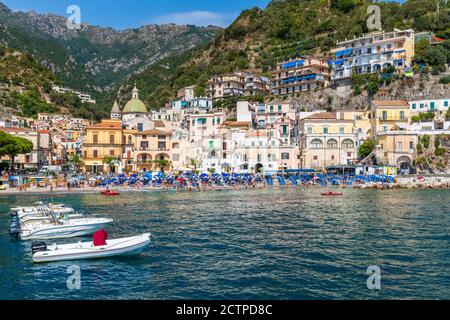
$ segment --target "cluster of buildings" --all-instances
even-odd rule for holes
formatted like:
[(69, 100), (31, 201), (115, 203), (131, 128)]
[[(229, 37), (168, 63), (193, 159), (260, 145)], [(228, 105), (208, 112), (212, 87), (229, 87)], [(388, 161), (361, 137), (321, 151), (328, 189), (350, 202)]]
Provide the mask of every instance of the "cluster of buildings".
[(210, 99), (217, 100), (234, 96), (254, 96), (258, 95), (293, 96), (302, 92), (319, 90), (329, 87), (333, 87), (339, 90), (347, 90), (351, 84), (353, 75), (370, 74), (391, 70), (409, 76), (413, 75), (412, 67), (416, 44), (421, 41), (427, 41), (432, 45), (438, 45), (444, 41), (430, 32), (415, 33), (413, 29), (401, 30), (395, 29), (391, 32), (378, 31), (337, 42), (335, 48), (330, 51), (326, 57), (304, 57), (278, 63), (270, 72), (270, 77), (239, 71), (211, 77), (208, 82), (208, 95)]
[[(346, 110), (330, 112), (325, 111), (301, 112), (290, 100), (255, 103), (244, 101), (237, 102), (236, 112), (232, 114), (225, 110), (190, 107), (186, 108), (167, 107), (151, 113), (139, 98), (139, 92), (136, 87), (132, 93), (132, 98), (122, 109), (115, 102), (110, 118), (87, 127), (81, 153), (88, 173), (109, 172), (176, 171), (197, 170), (213, 172), (272, 172), (309, 169), (322, 170), (334, 166), (345, 166), (359, 164), (358, 149), (367, 139), (373, 139), (377, 146), (370, 158), (362, 160), (407, 170), (411, 169), (417, 156), (417, 145), (422, 134), (450, 134), (450, 122), (444, 118), (449, 108), (450, 98), (418, 101), (388, 100), (374, 101), (367, 111)], [(410, 120), (414, 115), (434, 109), (435, 119), (429, 123), (414, 123)]]
[[(75, 118), (65, 114), (55, 114), (39, 113), (37, 119), (14, 116), (9, 119), (0, 119), (0, 131), (6, 132), (10, 134), (28, 139), (33, 143), (34, 148), (30, 154), (22, 155), (18, 155), (15, 161), (17, 166), (21, 169), (37, 170), (45, 166), (61, 166), (69, 163), (69, 159), (73, 156), (81, 153), (82, 146), (86, 129), (93, 122), (80, 118)], [(5, 164), (9, 159), (5, 157), (1, 159)]]
[[(134, 88), (130, 99), (122, 109), (116, 101), (111, 111), (111, 118), (95, 123), (65, 115), (39, 114), (38, 119), (15, 119), (15, 122), (2, 120), (0, 130), (29, 139), (35, 146), (31, 154), (18, 156), (16, 163), (24, 168), (38, 168), (44, 165), (59, 165), (70, 164), (71, 155), (79, 155), (84, 164), (84, 171), (91, 174), (112, 172), (175, 171), (197, 170), (213, 172), (274, 172), (305, 169), (324, 170), (329, 167), (354, 165), (364, 163), (374, 163), (388, 165), (401, 170), (411, 170), (414, 166), (414, 161), (417, 157), (417, 146), (421, 135), (433, 135), (450, 134), (450, 123), (446, 117), (450, 108), (450, 98), (418, 101), (388, 100), (376, 100), (364, 111), (346, 110), (329, 112), (325, 111), (303, 112), (289, 100), (272, 101), (264, 103), (255, 103), (247, 101), (239, 101), (235, 112), (211, 108), (195, 107), (179, 108), (172, 106), (149, 112), (144, 102), (139, 99), (139, 90)], [(369, 139), (375, 140), (376, 148), (367, 159), (358, 159), (358, 148)], [(426, 122), (413, 122), (413, 116), (423, 112), (433, 112), (435, 118)]]
[[(0, 120), (0, 130), (24, 137), (32, 141), (35, 147), (31, 154), (19, 156), (16, 162), (19, 166), (39, 168), (44, 165), (67, 165), (72, 155), (77, 155), (82, 159), (86, 173), (200, 170), (213, 172), (273, 172), (310, 169), (323, 170), (329, 167), (376, 163), (408, 171), (414, 167), (419, 139), (423, 135), (450, 134), (449, 110), (450, 98), (415, 101), (393, 100), (376, 100), (363, 111), (350, 110), (302, 112), (290, 97), (297, 93), (325, 88), (331, 86), (345, 88), (354, 74), (376, 73), (387, 68), (407, 74), (412, 65), (416, 42), (424, 40), (436, 45), (442, 40), (429, 33), (415, 34), (413, 30), (395, 30), (391, 32), (378, 31), (361, 37), (339, 42), (327, 58), (300, 58), (280, 63), (272, 70), (270, 77), (239, 71), (210, 78), (207, 90), (208, 96), (195, 97), (195, 86), (186, 87), (178, 91), (176, 100), (162, 109), (150, 111), (139, 97), (139, 90), (135, 87), (132, 91), (130, 100), (122, 107), (115, 101), (109, 118), (96, 123), (63, 115), (39, 114), (38, 119), (13, 118)], [(222, 110), (213, 106), (219, 99), (236, 96), (259, 96), (270, 95), (280, 99), (260, 103), (245, 101), (237, 102), (236, 111)], [(376, 149), (365, 159), (358, 159), (358, 148), (369, 139), (375, 141)], [(424, 112), (433, 113), (433, 119), (422, 122), (413, 121), (415, 116)], [(95, 103), (90, 96), (75, 92), (85, 102)], [(62, 93), (74, 90), (54, 86), (53, 91)]]

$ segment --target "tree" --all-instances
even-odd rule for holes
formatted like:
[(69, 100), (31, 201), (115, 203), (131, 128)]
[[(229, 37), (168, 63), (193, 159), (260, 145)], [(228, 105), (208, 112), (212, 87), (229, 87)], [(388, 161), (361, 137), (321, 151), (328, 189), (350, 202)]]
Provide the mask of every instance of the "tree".
[(103, 159), (103, 163), (108, 165), (110, 174), (111, 173), (115, 171), (114, 170), (117, 163), (118, 165), (118, 159), (115, 158), (111, 156), (108, 157), (106, 157)]
[(359, 147), (358, 151), (358, 155), (361, 160), (364, 159), (370, 155), (375, 148), (375, 143), (371, 140), (367, 140)]
[(4, 132), (0, 132), (0, 156), (8, 156), (10, 159), (10, 166), (12, 171), (14, 167), (15, 158), (17, 155), (30, 153), (33, 149), (33, 143), (29, 140), (24, 138), (11, 135)]
[(84, 163), (79, 155), (75, 154), (70, 156), (69, 161), (71, 163), (75, 166), (77, 171), (81, 170), (80, 169), (84, 164)]

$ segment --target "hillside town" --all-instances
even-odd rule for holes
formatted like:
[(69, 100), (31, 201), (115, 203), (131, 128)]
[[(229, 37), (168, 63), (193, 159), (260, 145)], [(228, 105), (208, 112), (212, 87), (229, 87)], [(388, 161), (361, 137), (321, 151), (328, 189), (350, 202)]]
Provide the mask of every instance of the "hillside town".
[[(414, 30), (395, 30), (391, 32), (381, 31), (337, 43), (337, 47), (330, 52), (330, 60), (314, 57), (297, 58), (279, 63), (271, 71), (271, 78), (242, 71), (212, 76), (208, 82), (207, 96), (195, 96), (195, 85), (178, 90), (177, 97), (169, 106), (156, 110), (139, 99), (139, 88), (133, 87), (130, 100), (123, 106), (116, 101), (112, 107), (110, 117), (97, 123), (68, 115), (39, 113), (37, 119), (17, 117), (0, 120), (1, 131), (31, 140), (33, 147), (32, 153), (17, 155), (13, 171), (24, 172), (78, 171), (89, 174), (198, 171), (214, 173), (263, 173), (272, 174), (310, 170), (324, 172), (330, 169), (349, 170), (355, 174), (365, 174), (376, 171), (391, 175), (414, 173), (419, 170), (430, 173), (449, 171), (448, 158), (450, 127), (450, 97), (415, 101), (395, 100), (375, 100), (363, 110), (307, 110), (294, 99), (299, 93), (331, 87), (337, 90), (350, 90), (352, 75), (375, 74), (386, 71), (407, 77), (413, 77), (413, 62), (415, 43), (424, 39), (433, 45), (442, 41), (431, 33), (414, 34)], [(215, 105), (225, 97), (246, 97), (237, 101), (235, 108), (220, 108)], [(438, 167), (430, 165), (428, 156), (431, 150), (433, 159), (442, 155), (446, 159)], [(96, 103), (89, 95), (75, 92), (89, 103)], [(9, 158), (5, 155), (3, 168), (7, 171)], [(72, 90), (64, 87), (54, 87), (58, 92)], [(256, 96), (267, 96), (264, 102), (257, 102)]]

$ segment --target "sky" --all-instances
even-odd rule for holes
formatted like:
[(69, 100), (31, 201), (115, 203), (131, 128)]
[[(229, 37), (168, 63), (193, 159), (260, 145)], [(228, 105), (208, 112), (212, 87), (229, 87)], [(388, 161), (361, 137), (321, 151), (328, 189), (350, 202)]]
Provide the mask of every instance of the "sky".
[(268, 4), (269, 0), (5, 0), (0, 0), (11, 9), (15, 11), (28, 11), (33, 10), (39, 13), (52, 13), (63, 16), (70, 16), (66, 11), (70, 5), (79, 5), (81, 12), (81, 21), (89, 24), (112, 27), (116, 29), (135, 28), (147, 24), (157, 24), (170, 23), (183, 24), (227, 26), (239, 15), (242, 10), (257, 6), (263, 8)]

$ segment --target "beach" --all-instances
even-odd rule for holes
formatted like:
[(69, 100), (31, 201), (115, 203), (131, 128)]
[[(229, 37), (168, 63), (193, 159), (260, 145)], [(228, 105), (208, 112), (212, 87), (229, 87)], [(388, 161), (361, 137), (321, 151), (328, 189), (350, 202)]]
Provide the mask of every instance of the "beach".
[[(286, 184), (282, 185), (277, 184), (269, 185), (265, 183), (226, 185), (212, 185), (212, 184), (196, 186), (190, 185), (180, 188), (174, 184), (170, 185), (152, 186), (126, 186), (122, 185), (114, 186), (97, 186), (93, 187), (88, 184), (83, 184), (77, 187), (55, 187), (49, 184), (45, 187), (40, 187), (34, 185), (24, 188), (9, 188), (5, 190), (0, 190), (0, 195), (17, 195), (40, 194), (83, 194), (98, 193), (109, 188), (117, 191), (121, 193), (128, 192), (145, 192), (149, 191), (174, 192), (202, 192), (222, 190), (228, 190), (278, 188), (320, 188), (322, 189), (339, 188), (343, 186), (339, 185), (322, 185), (309, 182), (295, 185), (286, 180)], [(374, 182), (354, 183), (351, 187), (357, 189), (450, 189), (450, 175), (435, 175), (429, 176), (416, 175), (412, 176), (402, 176), (396, 177), (392, 183)]]

